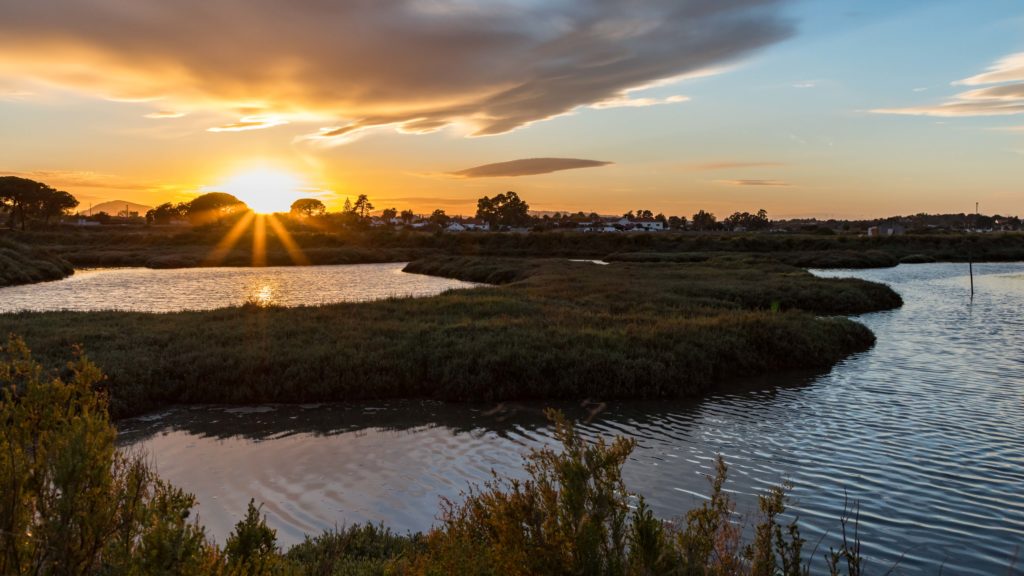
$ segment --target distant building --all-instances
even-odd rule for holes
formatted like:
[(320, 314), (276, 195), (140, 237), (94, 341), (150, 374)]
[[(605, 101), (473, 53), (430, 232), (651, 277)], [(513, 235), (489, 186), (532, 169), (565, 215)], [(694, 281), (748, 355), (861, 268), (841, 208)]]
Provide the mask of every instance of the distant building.
[(884, 225), (872, 226), (867, 229), (867, 235), (870, 237), (902, 235), (906, 232), (905, 227), (899, 224), (882, 224)]
[(634, 221), (633, 224), (634, 228), (646, 231), (663, 231), (665, 227), (662, 221), (651, 218), (645, 218)]

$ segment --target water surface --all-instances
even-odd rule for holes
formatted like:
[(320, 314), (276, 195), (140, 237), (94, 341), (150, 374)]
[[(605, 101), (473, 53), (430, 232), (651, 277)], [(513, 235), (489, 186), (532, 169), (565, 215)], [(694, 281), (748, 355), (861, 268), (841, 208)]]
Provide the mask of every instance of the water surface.
[[(879, 336), (875, 348), (842, 361), (829, 374), (747, 382), (756, 389), (724, 393), (696, 402), (616, 403), (595, 411), (595, 406), (562, 405), (588, 435), (629, 435), (640, 442), (623, 472), (629, 488), (643, 494), (661, 517), (677, 517), (701, 502), (716, 454), (724, 454), (732, 469), (729, 485), (743, 513), (756, 507), (756, 494), (788, 478), (810, 553), (818, 545), (817, 557), (834, 544), (845, 497), (859, 503), (860, 530), (871, 573), (883, 573), (897, 561), (896, 574), (935, 574), (1004, 574), (1024, 535), (1024, 264), (975, 265), (977, 294), (971, 302), (964, 264), (930, 264), (854, 272), (827, 272), (831, 276), (853, 276), (890, 283), (907, 301), (902, 309), (858, 317)], [(250, 496), (265, 502), (269, 520), (285, 544), (299, 541), (303, 535), (351, 522), (379, 521), (399, 530), (424, 530), (436, 521), (439, 496), (457, 498), (468, 483), (488, 480), (491, 470), (518, 475), (522, 453), (551, 441), (551, 431), (536, 405), (475, 406), (410, 401), (372, 404), (179, 408), (122, 423), (122, 443), (149, 451), (163, 476), (199, 496), (201, 519), (221, 542), (243, 513)]]
[(404, 263), (246, 268), (197, 268), (162, 270), (143, 268), (118, 268), (81, 270), (62, 280), (0, 289), (0, 312), (74, 310), (78, 311), (119, 310), (166, 312), (185, 310), (209, 310), (253, 302), (262, 305), (298, 306), (385, 299), (392, 297), (430, 296), (452, 289), (472, 287), (476, 284), (449, 279), (402, 272)]

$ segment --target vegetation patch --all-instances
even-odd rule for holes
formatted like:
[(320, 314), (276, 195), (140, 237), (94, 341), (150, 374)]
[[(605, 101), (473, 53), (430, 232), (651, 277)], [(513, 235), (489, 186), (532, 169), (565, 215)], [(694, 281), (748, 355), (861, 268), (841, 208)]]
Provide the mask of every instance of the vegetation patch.
[(106, 369), (114, 416), (129, 416), (174, 403), (300, 402), (422, 397), (468, 401), (601, 398), (624, 399), (698, 396), (714, 390), (716, 384), (732, 378), (795, 369), (826, 369), (848, 354), (870, 348), (875, 338), (866, 327), (840, 316), (900, 306), (900, 297), (885, 286), (858, 280), (818, 278), (802, 270), (776, 263), (720, 262), (681, 264), (617, 264), (601, 266), (564, 260), (441, 258), (410, 264), (410, 269), (472, 280), (488, 279), (508, 282), (500, 286), (454, 291), (434, 297), (284, 309), (251, 305), (204, 312), (156, 314), (121, 312), (65, 312), (0, 314), (0, 333), (19, 333), (53, 367), (59, 367), (71, 345), (80, 344)]
[(0, 236), (0, 287), (60, 279), (73, 274), (74, 269), (67, 261), (47, 250), (25, 245)]

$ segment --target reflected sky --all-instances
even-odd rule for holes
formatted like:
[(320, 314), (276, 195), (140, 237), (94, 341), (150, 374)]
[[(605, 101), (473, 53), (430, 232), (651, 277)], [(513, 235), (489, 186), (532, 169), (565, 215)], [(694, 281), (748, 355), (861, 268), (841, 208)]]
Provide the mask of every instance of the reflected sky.
[[(643, 494), (661, 517), (676, 518), (701, 502), (716, 454), (723, 454), (731, 466), (730, 489), (741, 513), (754, 511), (757, 494), (787, 479), (794, 483), (795, 510), (809, 544), (834, 545), (845, 498), (859, 503), (864, 551), (881, 573), (900, 559), (898, 574), (933, 574), (944, 561), (946, 573), (982, 575), (1005, 571), (1013, 551), (1024, 539), (1024, 387), (1020, 385), (1024, 356), (1015, 352), (1024, 338), (1024, 264), (975, 264), (977, 294), (971, 302), (966, 264), (926, 264), (879, 270), (827, 272), (888, 282), (905, 298), (904, 308), (859, 317), (879, 337), (875, 349), (845, 359), (826, 375), (799, 374), (737, 383), (734, 388), (700, 401), (557, 405), (578, 421), (584, 435), (626, 435), (637, 439), (639, 445), (623, 472), (629, 488)], [(353, 522), (383, 522), (399, 530), (424, 530), (436, 521), (439, 497), (456, 498), (470, 484), (487, 480), (492, 472), (521, 476), (521, 457), (531, 448), (551, 442), (551, 432), (537, 404), (473, 405), (407, 401), (371, 404), (178, 408), (121, 423), (123, 444), (148, 451), (164, 477), (198, 495), (202, 520), (221, 541), (253, 497), (266, 503), (267, 516), (284, 543), (298, 542), (303, 534)]]

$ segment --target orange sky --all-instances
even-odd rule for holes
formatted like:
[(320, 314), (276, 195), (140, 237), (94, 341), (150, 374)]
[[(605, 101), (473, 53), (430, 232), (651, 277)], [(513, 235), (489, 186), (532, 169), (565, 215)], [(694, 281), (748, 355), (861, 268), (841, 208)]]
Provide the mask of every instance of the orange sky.
[(724, 0), (712, 6), (679, 0), (645, 0), (627, 5), (595, 1), (502, 0), (482, 5), (464, 0), (383, 0), (341, 3), (316, 0), (157, 1), (37, 0), (6, 7), (0, 36), (0, 171), (40, 180), (73, 193), (86, 204), (116, 199), (150, 204), (187, 199), (207, 190), (228, 190), (266, 205), (285, 205), (298, 196), (317, 196), (336, 209), (348, 198), (364, 192), (379, 207), (471, 214), (477, 197), (514, 189), (536, 209), (618, 213), (641, 208), (686, 216), (702, 208), (721, 214), (766, 208), (772, 216), (864, 217), (903, 213), (968, 211), (979, 201), (983, 212), (1018, 215), (1024, 195), (1024, 8), (1014, 2), (854, 1)]

